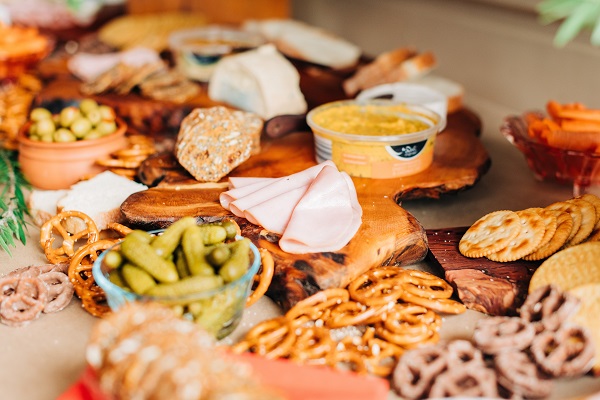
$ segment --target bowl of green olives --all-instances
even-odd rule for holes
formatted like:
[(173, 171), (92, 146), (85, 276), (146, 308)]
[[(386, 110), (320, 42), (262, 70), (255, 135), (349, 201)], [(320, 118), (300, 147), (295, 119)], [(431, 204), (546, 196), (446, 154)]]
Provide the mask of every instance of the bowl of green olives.
[(228, 220), (198, 225), (194, 217), (183, 217), (164, 230), (150, 231), (134, 230), (121, 241), (102, 253), (93, 264), (92, 273), (97, 285), (104, 290), (109, 308), (115, 310), (132, 301), (157, 302), (170, 306), (183, 318), (194, 321), (218, 339), (222, 339), (233, 331), (240, 322), (255, 276), (261, 266), (261, 259), (257, 248), (249, 239), (239, 236), (237, 223)]
[(19, 161), (23, 174), (34, 187), (47, 190), (66, 189), (84, 177), (101, 172), (104, 169), (95, 162), (99, 159), (108, 158), (110, 154), (126, 146), (127, 142), (125, 135), (127, 128), (126, 123), (116, 116), (115, 112), (111, 107), (99, 104), (94, 99), (84, 99), (78, 102), (69, 103), (58, 110), (41, 106), (33, 108), (30, 113), (28, 122), (21, 129), (18, 138)]

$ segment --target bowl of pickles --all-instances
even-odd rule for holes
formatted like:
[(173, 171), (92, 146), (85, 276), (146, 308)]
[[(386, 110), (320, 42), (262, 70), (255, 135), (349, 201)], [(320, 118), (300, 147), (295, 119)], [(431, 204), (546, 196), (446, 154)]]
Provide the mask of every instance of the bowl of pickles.
[(112, 310), (117, 310), (125, 304), (133, 301), (156, 302), (169, 306), (181, 317), (195, 322), (218, 339), (222, 339), (231, 333), (240, 322), (255, 276), (261, 266), (261, 259), (257, 248), (250, 240), (239, 235), (239, 227), (235, 222), (226, 219), (215, 223), (198, 224), (194, 217), (183, 217), (164, 230), (150, 231), (134, 230), (121, 241), (102, 253), (93, 264), (92, 271), (96, 283), (104, 290), (108, 304)]
[(99, 173), (104, 169), (96, 163), (96, 160), (107, 158), (115, 151), (125, 147), (128, 143), (125, 135), (127, 128), (126, 123), (119, 118), (112, 107), (96, 103), (95, 99), (88, 98), (75, 102), (62, 103), (59, 109), (56, 105), (34, 107), (30, 112), (28, 120), (19, 133), (18, 139), (19, 161), (23, 174), (34, 187), (47, 190), (66, 189), (83, 178)]

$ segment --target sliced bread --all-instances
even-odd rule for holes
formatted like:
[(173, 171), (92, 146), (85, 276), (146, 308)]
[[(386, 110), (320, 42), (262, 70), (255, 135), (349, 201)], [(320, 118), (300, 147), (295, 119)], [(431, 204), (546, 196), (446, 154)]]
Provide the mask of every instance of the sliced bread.
[(38, 226), (42, 226), (44, 223), (57, 214), (57, 202), (68, 193), (68, 189), (58, 190), (43, 190), (33, 189), (28, 198), (27, 205), (33, 222)]
[(289, 19), (266, 19), (261, 21), (249, 20), (244, 25), (245, 29), (259, 33), (276, 45), (278, 50), (289, 57), (337, 69), (347, 68), (356, 64), (361, 54), (361, 48), (329, 31), (300, 21)]
[(435, 56), (432, 52), (427, 52), (417, 53), (413, 50), (408, 48), (391, 51), (387, 53), (383, 53), (370, 63), (359, 68), (356, 73), (343, 82), (343, 86), (345, 93), (349, 96), (353, 96), (363, 90), (382, 84), (404, 81), (421, 77), (429, 73), (436, 67), (437, 63)]
[(359, 91), (375, 86), (384, 80), (387, 75), (398, 65), (417, 54), (417, 50), (410, 47), (403, 47), (379, 54), (373, 61), (359, 68), (354, 75), (343, 82), (343, 89), (348, 96), (355, 96)]
[[(56, 207), (57, 211), (65, 211), (76, 210), (84, 213), (93, 219), (99, 230), (103, 230), (107, 228), (108, 224), (112, 222), (123, 222), (123, 217), (119, 208), (124, 200), (132, 194), (147, 189), (147, 186), (132, 181), (126, 178), (109, 171), (105, 171), (88, 180), (79, 182), (73, 185), (64, 196), (58, 199)], [(77, 219), (68, 219), (65, 225), (66, 229), (70, 232), (76, 232), (81, 230), (83, 222)]]

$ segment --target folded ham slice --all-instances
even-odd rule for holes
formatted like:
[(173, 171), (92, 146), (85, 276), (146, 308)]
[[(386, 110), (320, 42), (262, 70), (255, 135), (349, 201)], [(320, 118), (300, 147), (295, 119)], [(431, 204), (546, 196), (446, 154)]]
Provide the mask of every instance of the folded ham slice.
[(241, 188), (241, 187), (260, 182), (272, 182), (278, 178), (253, 177), (252, 177), (229, 177), (229, 185), (230, 189)]
[(244, 213), (245, 218), (253, 224), (262, 226), (271, 232), (279, 234), (283, 234), (289, 222), (295, 207), (305, 194), (309, 186), (305, 185), (279, 195), (248, 209)]
[[(235, 187), (227, 192), (223, 192), (219, 197), (220, 203), (225, 209), (230, 209), (230, 203), (238, 199), (249, 195), (263, 188), (272, 183), (277, 179), (270, 178), (269, 180), (259, 180), (252, 182), (244, 182), (243, 186)], [(230, 181), (230, 187), (232, 184)]]
[[(334, 165), (332, 161), (325, 161), (325, 162), (288, 176), (280, 178), (256, 191), (242, 197), (237, 198), (229, 204), (229, 210), (235, 215), (239, 217), (244, 217), (244, 211), (274, 197), (278, 196), (284, 193), (309, 184), (314, 179), (324, 166), (330, 165)], [(253, 185), (260, 185), (264, 183), (256, 183)], [(231, 192), (227, 194), (231, 197)]]
[(344, 172), (339, 171), (333, 162), (327, 161), (298, 173), (281, 178), (230, 178), (230, 190), (221, 194), (220, 199), (222, 206), (238, 216), (243, 217), (252, 223), (263, 227), (271, 232), (281, 235), (279, 246), (283, 251), (299, 254), (315, 252), (331, 252), (339, 250), (346, 245), (359, 229), (362, 221), (362, 211), (352, 179)]
[(352, 204), (352, 197), (346, 180), (335, 167), (325, 166), (312, 183), (303, 197), (295, 207), (287, 227), (279, 242), (280, 249), (290, 253), (325, 252), (338, 250), (347, 244), (357, 231), (360, 224), (356, 225), (357, 220)]

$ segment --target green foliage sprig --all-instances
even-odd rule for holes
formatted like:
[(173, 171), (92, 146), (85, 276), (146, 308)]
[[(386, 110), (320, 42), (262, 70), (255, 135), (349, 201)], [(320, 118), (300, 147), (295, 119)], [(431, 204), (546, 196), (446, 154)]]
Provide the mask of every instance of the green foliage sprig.
[(0, 149), (0, 246), (11, 256), (10, 247), (15, 245), (15, 238), (25, 245), (26, 237), (25, 233), (26, 225), (25, 217), (28, 213), (28, 209), (25, 200), (23, 189), (31, 187), (19, 170), (16, 153), (8, 150)]
[(554, 45), (558, 47), (563, 47), (577, 36), (582, 31), (587, 30), (591, 30), (590, 43), (595, 46), (600, 46), (600, 0), (543, 0), (538, 4), (537, 9), (542, 23), (547, 24), (562, 21), (554, 37)]

